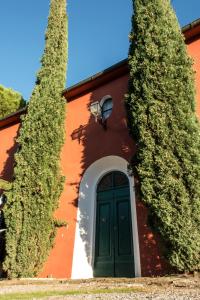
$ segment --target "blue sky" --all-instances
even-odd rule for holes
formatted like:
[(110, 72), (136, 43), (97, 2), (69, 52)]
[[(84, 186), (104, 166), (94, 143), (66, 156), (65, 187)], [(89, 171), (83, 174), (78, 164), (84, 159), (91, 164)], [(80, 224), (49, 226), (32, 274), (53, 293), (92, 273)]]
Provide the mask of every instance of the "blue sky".
[[(68, 87), (102, 70), (127, 57), (129, 44), (128, 39), (128, 35), (130, 31), (132, 8), (132, 0), (68, 0), (69, 32), (69, 56), (67, 82)], [(1, 0), (0, 19), (0, 35), (1, 39), (0, 54), (0, 83), (7, 87), (11, 87), (22, 93), (26, 100), (28, 99), (32, 91), (35, 79), (35, 75), (40, 66), (39, 63), (44, 47), (44, 34), (47, 23), (47, 19), (49, 6), (49, 0)], [(182, 27), (200, 17), (200, 0), (173, 0), (172, 2)]]

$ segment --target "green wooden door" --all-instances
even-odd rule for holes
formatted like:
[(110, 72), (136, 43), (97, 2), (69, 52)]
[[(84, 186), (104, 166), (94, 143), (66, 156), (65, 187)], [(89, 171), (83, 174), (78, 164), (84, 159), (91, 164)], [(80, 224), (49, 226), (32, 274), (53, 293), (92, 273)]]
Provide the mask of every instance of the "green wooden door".
[(95, 261), (94, 264), (94, 277), (134, 277), (134, 257), (133, 252), (132, 229), (129, 185), (128, 180), (125, 175), (119, 172), (112, 172), (105, 176), (100, 183), (97, 192), (97, 202), (96, 225)]

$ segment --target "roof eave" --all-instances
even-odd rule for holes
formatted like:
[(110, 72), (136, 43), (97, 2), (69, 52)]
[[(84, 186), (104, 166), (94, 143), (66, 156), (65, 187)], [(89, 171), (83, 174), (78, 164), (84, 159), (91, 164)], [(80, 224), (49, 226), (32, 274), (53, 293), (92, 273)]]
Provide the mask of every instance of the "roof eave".
[(21, 115), (25, 114), (27, 110), (27, 106), (25, 106), (25, 107), (13, 113), (8, 115), (5, 117), (1, 119), (0, 120), (0, 128), (4, 128), (11, 125), (12, 123), (12, 125), (20, 122), (21, 116)]

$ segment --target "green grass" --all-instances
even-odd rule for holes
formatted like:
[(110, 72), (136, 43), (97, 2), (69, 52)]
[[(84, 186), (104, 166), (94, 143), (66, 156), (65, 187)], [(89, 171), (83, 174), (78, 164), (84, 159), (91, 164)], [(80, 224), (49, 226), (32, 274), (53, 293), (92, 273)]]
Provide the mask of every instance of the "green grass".
[(11, 293), (3, 295), (0, 295), (0, 299), (3, 300), (24, 300), (39, 299), (52, 296), (62, 296), (73, 295), (92, 294), (101, 294), (110, 293), (108, 294), (115, 293), (128, 293), (132, 292), (133, 293), (140, 292), (144, 292), (144, 288), (139, 288), (135, 287), (137, 288), (124, 288), (106, 289), (86, 290), (80, 290), (57, 291), (42, 291), (26, 293)]

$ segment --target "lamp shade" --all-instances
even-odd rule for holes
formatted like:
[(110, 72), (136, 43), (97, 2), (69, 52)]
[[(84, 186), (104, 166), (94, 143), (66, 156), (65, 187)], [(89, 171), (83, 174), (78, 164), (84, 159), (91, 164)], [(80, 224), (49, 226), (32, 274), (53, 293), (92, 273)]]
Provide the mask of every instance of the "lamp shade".
[(95, 116), (96, 117), (102, 116), (101, 115), (101, 110), (100, 103), (98, 101), (91, 103), (90, 108), (90, 110), (91, 114)]

